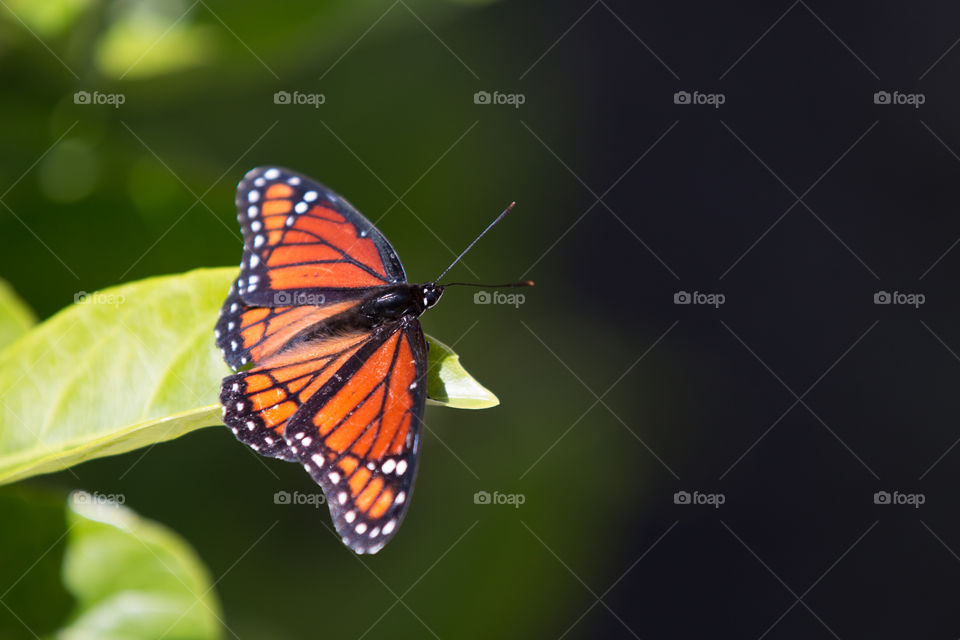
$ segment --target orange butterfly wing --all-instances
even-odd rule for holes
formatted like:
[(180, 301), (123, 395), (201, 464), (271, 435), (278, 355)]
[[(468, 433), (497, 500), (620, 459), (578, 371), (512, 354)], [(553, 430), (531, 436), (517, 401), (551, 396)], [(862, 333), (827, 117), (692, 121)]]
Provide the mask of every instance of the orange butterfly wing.
[(341, 372), (310, 397), (287, 423), (285, 434), (287, 442), (296, 447), (303, 466), (324, 490), (335, 526), (344, 543), (357, 553), (375, 553), (393, 537), (406, 512), (416, 473), (422, 417), (426, 398), (426, 344), (418, 322), (414, 321), (379, 328), (367, 343), (352, 356)]

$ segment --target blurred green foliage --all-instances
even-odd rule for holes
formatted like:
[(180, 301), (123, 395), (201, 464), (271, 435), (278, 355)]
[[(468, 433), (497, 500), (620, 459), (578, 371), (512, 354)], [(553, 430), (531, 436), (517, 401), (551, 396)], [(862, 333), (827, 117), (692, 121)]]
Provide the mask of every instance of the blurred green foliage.
[[(428, 281), (510, 200), (519, 206), (451, 275), (493, 281), (516, 278), (546, 251), (583, 209), (570, 205), (581, 186), (555, 180), (557, 161), (525, 130), (520, 119), (537, 116), (537, 128), (572, 156), (588, 134), (574, 124), (590, 93), (570, 91), (574, 81), (552, 72), (517, 78), (558, 34), (538, 31), (537, 9), (523, 4), (410, 0), (404, 2), (285, 0), (270, 3), (73, 0), (8, 2), (12, 12), (0, 8), (0, 115), (5, 123), (0, 170), (0, 227), (6, 239), (0, 270), (42, 318), (72, 302), (75, 294), (149, 276), (238, 263), (241, 248), (233, 204), (234, 185), (249, 167), (275, 162), (314, 176), (346, 197), (377, 224), (398, 250), (411, 280)], [(624, 340), (636, 328), (615, 323), (581, 291), (571, 289), (583, 257), (565, 240), (527, 275), (538, 281), (521, 307), (473, 305), (469, 291), (452, 292), (423, 319), (428, 331), (453, 347), (501, 399), (501, 406), (483, 413), (427, 410), (423, 460), (411, 511), (395, 541), (374, 558), (356, 558), (331, 533), (327, 509), (273, 503), (276, 491), (318, 491), (299, 466), (258, 458), (223, 429), (205, 429), (158, 447), (92, 462), (29, 484), (125, 494), (128, 505), (184, 534), (212, 570), (229, 628), (242, 638), (364, 637), (535, 637), (562, 633), (588, 594), (553, 553), (597, 590), (620, 572), (608, 550), (638, 544), (624, 533), (635, 509), (641, 509), (647, 469), (634, 466), (644, 448), (623, 428), (657, 412), (629, 389), (657, 384), (639, 369), (609, 397), (619, 416), (606, 412), (581, 382), (600, 392), (636, 357)], [(494, 88), (526, 92), (525, 112), (474, 105), (473, 93)], [(23, 598), (10, 607), (32, 621), (64, 599), (51, 592), (49, 603)], [(523, 507), (474, 504), (477, 491), (525, 494)], [(277, 91), (324, 94), (321, 106), (274, 104)], [(123, 104), (77, 104), (75, 92), (123, 95)], [(532, 44), (504, 38), (503, 21), (523, 21)]]
[(0, 494), (0, 515), (7, 524), (0, 531), (5, 556), (0, 572), (5, 587), (2, 596), (8, 612), (14, 615), (0, 616), (0, 634), (3, 638), (42, 637), (60, 640), (155, 640), (162, 637), (174, 640), (216, 640), (223, 636), (222, 615), (209, 573), (194, 552), (179, 536), (162, 526), (144, 519), (116, 502), (116, 497), (75, 491), (67, 501), (58, 493), (4, 489)]

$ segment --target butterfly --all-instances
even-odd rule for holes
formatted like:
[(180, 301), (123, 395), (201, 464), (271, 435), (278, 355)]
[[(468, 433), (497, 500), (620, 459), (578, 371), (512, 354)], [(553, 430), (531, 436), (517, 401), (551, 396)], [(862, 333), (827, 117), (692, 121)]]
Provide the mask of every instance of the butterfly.
[(417, 471), (427, 390), (427, 345), (418, 317), (437, 303), (448, 285), (408, 283), (396, 251), (378, 229), (342, 197), (304, 175), (278, 167), (260, 167), (249, 171), (237, 187), (236, 203), (244, 244), (240, 273), (230, 289), (215, 329), (216, 342), (226, 361), (237, 373), (223, 379), (220, 394), (224, 422), (239, 440), (261, 454), (301, 464), (323, 491), (336, 529), (344, 544), (358, 554), (378, 552), (395, 534), (406, 514)]

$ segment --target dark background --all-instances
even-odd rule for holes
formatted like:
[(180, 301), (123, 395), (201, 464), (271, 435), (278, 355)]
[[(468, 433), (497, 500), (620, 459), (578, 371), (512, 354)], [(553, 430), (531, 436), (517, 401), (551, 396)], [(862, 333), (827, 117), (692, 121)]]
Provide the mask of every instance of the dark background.
[[(247, 168), (283, 164), (316, 177), (356, 204), (392, 239), (412, 280), (429, 280), (511, 199), (519, 206), (455, 271), (457, 279), (535, 279), (522, 307), (474, 305), (470, 290), (451, 291), (423, 320), (427, 331), (457, 348), (466, 366), (501, 397), (501, 407), (480, 413), (431, 408), (416, 499), (398, 537), (379, 556), (357, 559), (328, 533), (327, 511), (272, 504), (275, 490), (315, 491), (299, 467), (255, 458), (221, 428), (203, 430), (175, 442), (79, 467), (82, 489), (125, 494), (127, 505), (176, 529), (195, 546), (217, 579), (231, 638), (343, 637), (954, 638), (959, 634), (960, 524), (956, 508), (960, 329), (955, 284), (960, 257), (958, 92), (960, 9), (948, 2), (513, 2), (460, 4), (440, 2), (56, 2), (48, 13), (9, 0), (0, 13), (2, 273), (44, 318), (72, 301), (73, 294), (148, 276), (237, 262), (241, 251), (231, 192)], [(74, 104), (76, 90), (123, 93), (122, 107)], [(325, 94), (323, 106), (273, 104), (280, 90)], [(723, 306), (675, 305), (677, 291), (722, 293)], [(873, 304), (877, 291), (924, 294), (921, 307)], [(522, 507), (473, 504), (479, 490), (524, 495)], [(474, 104), (480, 90), (524, 94), (523, 106)], [(677, 491), (723, 494), (722, 506), (674, 504)], [(874, 104), (877, 91), (924, 95), (923, 106)], [(722, 107), (674, 103), (677, 91), (724, 95)], [(923, 495), (923, 506), (874, 504), (878, 491)], [(31, 483), (74, 489), (75, 478), (60, 473)]]

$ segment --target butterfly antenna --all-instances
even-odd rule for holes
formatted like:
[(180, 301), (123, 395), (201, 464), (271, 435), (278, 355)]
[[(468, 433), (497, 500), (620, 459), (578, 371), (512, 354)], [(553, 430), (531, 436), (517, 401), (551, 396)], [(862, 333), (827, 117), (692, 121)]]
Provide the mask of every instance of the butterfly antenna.
[[(435, 282), (439, 281), (452, 267), (456, 265), (471, 248), (487, 233), (513, 209), (516, 203), (515, 202), (511, 202), (502, 213), (499, 214), (454, 260), (434, 281)], [(450, 283), (453, 284), (465, 284), (463, 283)]]

